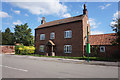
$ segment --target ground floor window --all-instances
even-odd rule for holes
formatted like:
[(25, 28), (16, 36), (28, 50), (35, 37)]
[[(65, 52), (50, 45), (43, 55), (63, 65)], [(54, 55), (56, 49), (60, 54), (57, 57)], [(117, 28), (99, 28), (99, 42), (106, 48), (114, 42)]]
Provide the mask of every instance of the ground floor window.
[(44, 52), (44, 45), (40, 45), (40, 52)]
[(72, 45), (64, 45), (64, 53), (71, 53), (72, 51)]
[(105, 46), (100, 46), (100, 52), (105, 52)]

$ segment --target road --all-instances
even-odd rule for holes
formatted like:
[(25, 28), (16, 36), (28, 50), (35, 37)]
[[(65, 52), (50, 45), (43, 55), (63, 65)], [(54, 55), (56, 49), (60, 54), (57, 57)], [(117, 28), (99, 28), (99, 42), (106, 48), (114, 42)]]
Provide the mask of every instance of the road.
[(3, 61), (2, 65), (0, 65), (1, 68), (2, 66), (2, 77), (5, 78), (118, 78), (118, 67), (112, 66), (107, 66), (93, 65), (83, 64), (67, 63), (60, 62), (50, 61), (39, 59), (39, 57), (33, 58), (31, 58), (23, 56), (7, 55), (3, 55), (2, 58), (2, 63)]

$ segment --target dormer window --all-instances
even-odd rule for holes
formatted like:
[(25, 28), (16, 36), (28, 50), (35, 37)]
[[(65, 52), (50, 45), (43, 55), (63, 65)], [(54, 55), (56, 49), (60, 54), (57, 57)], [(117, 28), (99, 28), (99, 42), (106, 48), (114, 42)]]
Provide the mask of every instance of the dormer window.
[(64, 38), (72, 38), (72, 31), (70, 30), (66, 30), (68, 31), (64, 31)]

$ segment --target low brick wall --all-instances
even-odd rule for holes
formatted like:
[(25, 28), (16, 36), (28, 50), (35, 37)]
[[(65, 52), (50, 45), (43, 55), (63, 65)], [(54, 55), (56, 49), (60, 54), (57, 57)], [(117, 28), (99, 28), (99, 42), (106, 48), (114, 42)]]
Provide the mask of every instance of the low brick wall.
[(0, 48), (2, 53), (5, 54), (14, 54), (15, 52), (15, 46), (5, 45), (1, 45)]

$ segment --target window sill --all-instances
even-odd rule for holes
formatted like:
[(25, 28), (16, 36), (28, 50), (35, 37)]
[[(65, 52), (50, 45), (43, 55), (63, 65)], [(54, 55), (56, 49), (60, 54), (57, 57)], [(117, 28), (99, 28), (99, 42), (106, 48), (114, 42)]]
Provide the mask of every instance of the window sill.
[(100, 51), (101, 53), (105, 53), (105, 51)]
[(53, 40), (55, 39), (51, 39), (49, 40)]
[(42, 41), (46, 41), (44, 40), (39, 40)]
[(41, 52), (39, 53), (43, 53), (45, 52)]
[(70, 38), (64, 38), (67, 39), (72, 39)]
[(64, 54), (71, 54), (71, 52), (67, 52)]

